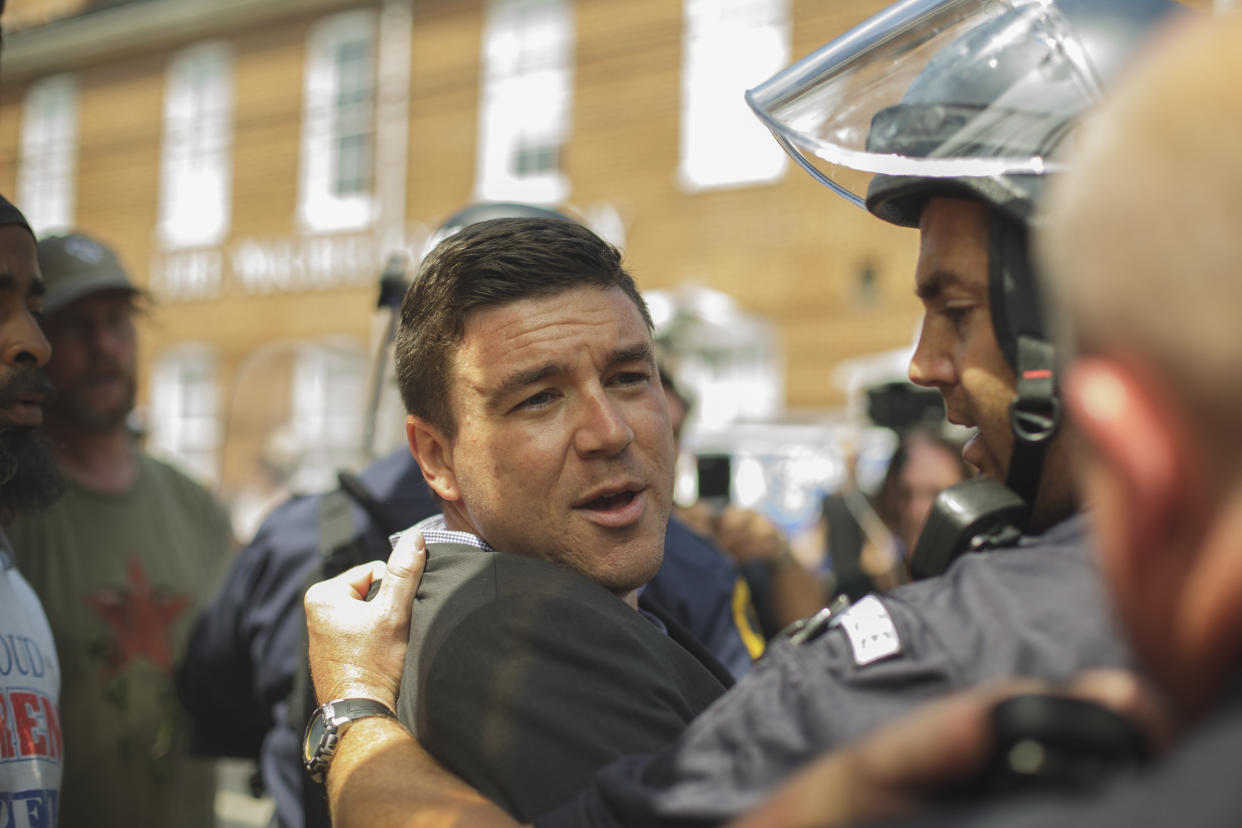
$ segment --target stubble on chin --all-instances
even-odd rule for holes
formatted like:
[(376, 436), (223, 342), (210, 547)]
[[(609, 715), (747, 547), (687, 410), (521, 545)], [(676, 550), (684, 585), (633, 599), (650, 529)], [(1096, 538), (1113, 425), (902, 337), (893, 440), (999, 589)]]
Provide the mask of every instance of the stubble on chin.
[(70, 392), (60, 394), (48, 408), (49, 413), (63, 421), (71, 424), (76, 427), (90, 431), (110, 431), (123, 426), (134, 406), (136, 398), (136, 383), (131, 376), (126, 381), (125, 392), (120, 400), (111, 406), (103, 407), (89, 403)]

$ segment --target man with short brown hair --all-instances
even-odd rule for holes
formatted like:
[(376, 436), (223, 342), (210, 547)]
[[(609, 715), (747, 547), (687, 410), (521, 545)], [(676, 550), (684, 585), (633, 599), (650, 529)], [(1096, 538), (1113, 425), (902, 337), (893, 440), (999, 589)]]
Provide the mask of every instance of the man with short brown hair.
[[(434, 755), (520, 818), (531, 818), (568, 798), (599, 767), (622, 755), (654, 751), (672, 739), (725, 688), (731, 677), (670, 617), (641, 610), (637, 594), (660, 568), (672, 499), (673, 437), (652, 343), (650, 316), (617, 250), (577, 223), (541, 217), (479, 221), (444, 241), (426, 258), (403, 303), (395, 356), (398, 385), (408, 410), (407, 433), (410, 448), (444, 513), (416, 525), (401, 541), (426, 537), (429, 564), (419, 592), (420, 620), (407, 652), (397, 712)], [(340, 687), (318, 686), (323, 699), (345, 695)]]

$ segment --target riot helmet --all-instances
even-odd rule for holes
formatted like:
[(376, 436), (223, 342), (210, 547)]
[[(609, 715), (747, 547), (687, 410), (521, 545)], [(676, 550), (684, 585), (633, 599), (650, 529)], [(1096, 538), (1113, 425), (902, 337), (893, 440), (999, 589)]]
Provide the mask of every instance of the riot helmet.
[(889, 223), (916, 228), (926, 201), (939, 195), (981, 201), (990, 206), (988, 265), (989, 299), (996, 340), (1018, 380), (1009, 418), (1015, 437), (1006, 484), (1030, 506), (1038, 489), (1045, 449), (1061, 423), (1053, 350), (1046, 331), (1028, 250), (1027, 229), (1036, 219), (1046, 176), (1064, 171), (1075, 125), (1158, 25), (1183, 7), (1169, 0), (902, 0), (746, 93), (750, 106), (799, 165), (831, 189)]

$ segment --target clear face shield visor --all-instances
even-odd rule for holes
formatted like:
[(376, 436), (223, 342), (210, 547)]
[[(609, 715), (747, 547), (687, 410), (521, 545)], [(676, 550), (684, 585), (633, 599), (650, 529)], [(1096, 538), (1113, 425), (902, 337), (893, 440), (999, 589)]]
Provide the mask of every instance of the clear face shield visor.
[(818, 180), (861, 207), (876, 176), (931, 178), (987, 178), (1011, 188), (1021, 188), (1023, 179), (1058, 171), (1062, 166), (1053, 158), (1069, 125), (1100, 98), (1100, 80), (1055, 1), (1046, 0), (902, 0), (746, 93), (748, 103), (792, 158)]

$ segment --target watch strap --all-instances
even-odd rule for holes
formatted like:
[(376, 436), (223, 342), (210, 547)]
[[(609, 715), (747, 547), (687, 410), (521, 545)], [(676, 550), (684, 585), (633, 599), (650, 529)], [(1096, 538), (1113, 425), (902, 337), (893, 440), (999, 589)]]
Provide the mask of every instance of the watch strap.
[(331, 701), (320, 707), (322, 708), (332, 707), (330, 711), (325, 710), (325, 716), (337, 721), (346, 720), (350, 722), (358, 719), (376, 715), (383, 715), (395, 718), (395, 713), (386, 705), (376, 700), (368, 698), (348, 698)]

